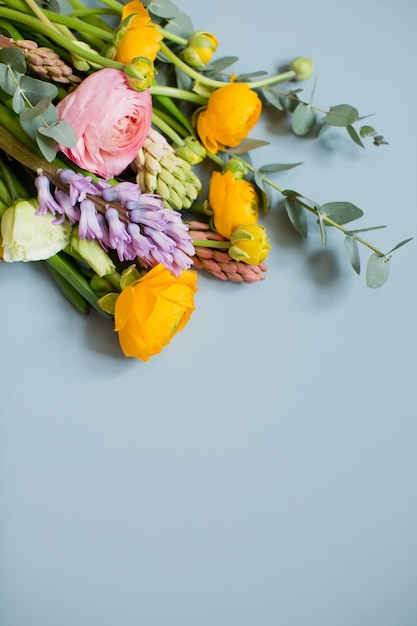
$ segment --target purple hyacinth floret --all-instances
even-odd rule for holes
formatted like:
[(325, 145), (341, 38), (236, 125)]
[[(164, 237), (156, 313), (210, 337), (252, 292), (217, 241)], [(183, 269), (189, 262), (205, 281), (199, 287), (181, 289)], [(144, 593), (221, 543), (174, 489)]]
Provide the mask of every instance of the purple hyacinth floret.
[(99, 222), (97, 219), (97, 213), (94, 204), (91, 200), (83, 200), (80, 204), (80, 208), (81, 214), (79, 224), (79, 235), (82, 240), (86, 238), (90, 240), (101, 239), (103, 235)]
[(109, 228), (109, 236), (110, 246), (117, 251), (120, 261), (126, 260), (129, 258), (125, 254), (129, 254), (128, 249), (125, 247), (131, 242), (131, 238), (126, 228), (126, 224), (121, 221), (117, 209), (113, 207), (108, 207), (106, 210), (105, 215)]
[(48, 213), (62, 215), (65, 213), (64, 209), (52, 194), (50, 188), (50, 182), (46, 175), (40, 174), (35, 179), (35, 186), (37, 190), (37, 196), (39, 208), (36, 213), (39, 215), (44, 215)]
[(103, 191), (102, 196), (105, 201), (110, 202), (115, 201), (119, 202), (125, 206), (130, 201), (135, 201), (139, 199), (142, 193), (140, 187), (135, 183), (124, 181), (113, 186), (109, 185)]
[(71, 202), (73, 206), (78, 203), (86, 199), (87, 195), (99, 195), (102, 191), (101, 186), (92, 182), (92, 176), (85, 176), (80, 173), (75, 172), (72, 170), (66, 169), (64, 170), (60, 170), (59, 175), (61, 181), (69, 186), (69, 194)]

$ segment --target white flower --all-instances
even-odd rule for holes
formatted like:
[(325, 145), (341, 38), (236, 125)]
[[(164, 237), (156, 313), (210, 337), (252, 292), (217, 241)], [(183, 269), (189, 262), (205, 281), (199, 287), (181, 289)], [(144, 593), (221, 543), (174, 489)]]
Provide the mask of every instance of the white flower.
[(53, 223), (56, 218), (53, 214), (35, 215), (39, 205), (36, 200), (19, 200), (5, 211), (1, 221), (1, 230), (3, 250), (3, 259), (7, 262), (44, 260), (49, 258), (67, 246), (70, 240), (71, 226), (66, 220), (61, 223)]

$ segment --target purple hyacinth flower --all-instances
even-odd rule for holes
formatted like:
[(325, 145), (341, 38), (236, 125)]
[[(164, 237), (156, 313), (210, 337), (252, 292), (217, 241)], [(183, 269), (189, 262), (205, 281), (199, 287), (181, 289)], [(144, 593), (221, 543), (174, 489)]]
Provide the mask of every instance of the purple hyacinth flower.
[(134, 202), (139, 199), (142, 193), (139, 186), (135, 183), (124, 181), (114, 186), (110, 185), (105, 189), (103, 191), (102, 195), (104, 200), (108, 202), (115, 201), (119, 202), (124, 205), (128, 202)]
[(91, 176), (85, 176), (72, 170), (66, 169), (59, 172), (60, 180), (69, 186), (69, 196), (72, 204), (74, 205), (78, 202), (81, 202), (86, 199), (87, 194), (94, 195), (99, 195), (101, 189), (94, 184)]
[(129, 244), (131, 240), (130, 236), (126, 228), (126, 224), (120, 220), (119, 214), (116, 208), (112, 207), (108, 207), (105, 212), (105, 216), (109, 226), (109, 236), (110, 246), (117, 251), (120, 261), (126, 260), (127, 258), (124, 253), (129, 254), (128, 249), (126, 249), (126, 244)]
[(37, 192), (37, 196), (39, 207), (36, 213), (38, 215), (44, 215), (49, 212), (54, 215), (58, 214), (63, 216), (65, 212), (63, 207), (57, 201), (52, 194), (50, 188), (50, 182), (46, 175), (41, 174), (36, 177), (34, 181)]
[(62, 190), (58, 188), (55, 193), (55, 197), (56, 199), (62, 207), (70, 223), (73, 224), (79, 222), (81, 213), (80, 209), (78, 204), (74, 205), (71, 202), (69, 195)]
[(79, 224), (79, 235), (81, 239), (86, 239), (92, 240), (96, 239), (100, 240), (103, 236), (103, 232), (97, 219), (97, 215), (94, 203), (90, 200), (83, 200), (80, 204), (80, 208), (81, 212)]

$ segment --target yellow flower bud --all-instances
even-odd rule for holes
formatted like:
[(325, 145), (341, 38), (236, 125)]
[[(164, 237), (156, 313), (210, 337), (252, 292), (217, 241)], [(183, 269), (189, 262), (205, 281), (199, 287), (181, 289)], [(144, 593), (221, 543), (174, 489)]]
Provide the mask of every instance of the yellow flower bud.
[(153, 81), (156, 72), (152, 61), (146, 57), (135, 57), (130, 64), (125, 67), (124, 72), (128, 83), (131, 88), (137, 91), (143, 91), (149, 88)]
[(257, 265), (266, 259), (271, 247), (268, 240), (266, 230), (263, 226), (256, 223), (249, 223), (238, 227), (233, 232), (230, 238), (232, 245), (229, 249), (229, 254), (234, 260), (243, 262), (254, 265)]
[(296, 73), (296, 79), (300, 81), (307, 80), (312, 74), (314, 69), (313, 62), (311, 58), (299, 57), (295, 57), (291, 62), (288, 68)]
[(191, 35), (187, 47), (182, 51), (180, 56), (186, 63), (192, 67), (199, 68), (204, 67), (211, 59), (218, 46), (218, 40), (213, 34), (203, 31), (197, 31)]

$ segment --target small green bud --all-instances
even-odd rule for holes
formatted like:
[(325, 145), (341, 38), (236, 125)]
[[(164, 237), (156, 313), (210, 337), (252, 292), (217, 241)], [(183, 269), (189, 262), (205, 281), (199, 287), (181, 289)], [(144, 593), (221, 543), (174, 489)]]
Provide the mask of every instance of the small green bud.
[(311, 58), (301, 57), (295, 57), (291, 62), (288, 68), (296, 73), (296, 79), (300, 81), (307, 80), (312, 74), (314, 70), (313, 62)]
[(229, 160), (226, 164), (223, 169), (224, 172), (228, 171), (232, 172), (235, 179), (243, 179), (247, 173), (248, 169), (245, 163), (240, 159), (234, 157)]
[(146, 57), (135, 57), (130, 64), (125, 67), (124, 72), (128, 83), (131, 88), (139, 92), (148, 89), (151, 85), (155, 76), (155, 69), (151, 60)]

